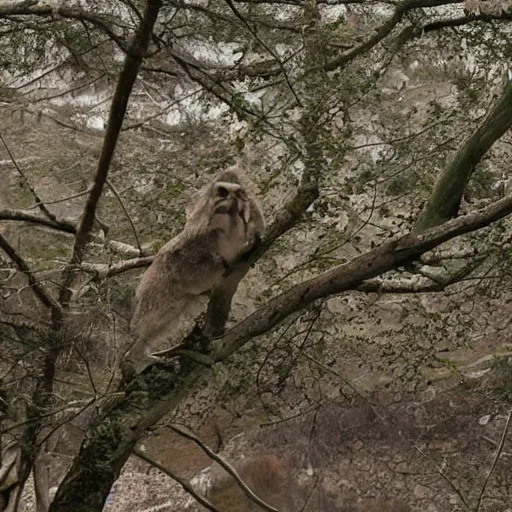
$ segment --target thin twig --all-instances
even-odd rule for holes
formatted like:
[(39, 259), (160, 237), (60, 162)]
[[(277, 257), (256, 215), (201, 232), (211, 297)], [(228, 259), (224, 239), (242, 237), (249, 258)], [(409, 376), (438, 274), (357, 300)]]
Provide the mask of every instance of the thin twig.
[(13, 431), (19, 428), (27, 425), (31, 425), (45, 418), (48, 418), (56, 415), (62, 412), (65, 412), (73, 410), (80, 406), (80, 408), (84, 410), (97, 400), (94, 397), (82, 403), (79, 401), (71, 402), (61, 407), (57, 408), (45, 413), (41, 413), (38, 418), (30, 418), (8, 426), (0, 430), (0, 435)]
[(315, 359), (306, 353), (302, 353), (301, 356), (312, 362), (317, 365), (324, 370), (332, 374), (342, 381), (345, 384), (358, 396), (371, 408), (376, 417), (384, 423), (386, 422), (385, 418), (380, 414), (376, 408), (375, 404), (371, 402), (369, 398), (360, 390), (349, 380), (341, 374), (328, 366)]
[(90, 383), (92, 389), (95, 397), (99, 396), (98, 395), (97, 389), (95, 385), (90, 366), (88, 359), (86, 358), (76, 345), (74, 345), (73, 348), (83, 362), (86, 368), (86, 369)]
[[(481, 436), (481, 438), (496, 447), (499, 443), (497, 442), (493, 439), (489, 437), (485, 436)], [(502, 452), (501, 456), (505, 456), (509, 457), (512, 456), (512, 453), (504, 452)]]
[(260, 499), (243, 481), (234, 468), (226, 461), (212, 450), (196, 436), (170, 423), (169, 428), (178, 434), (192, 441), (200, 447), (210, 458), (216, 462), (227, 472), (233, 477), (246, 496), (265, 510), (269, 512), (279, 512), (278, 510), (272, 507)]
[(221, 512), (216, 508), (211, 503), (198, 493), (194, 489), (190, 483), (186, 480), (181, 478), (169, 469), (144, 453), (141, 449), (136, 447), (132, 450), (134, 455), (157, 469), (168, 476), (175, 481), (180, 484), (180, 486), (198, 502), (207, 509), (213, 512)]
[(484, 482), (477, 502), (476, 512), (479, 512), (480, 510), (482, 499), (489, 480), (496, 466), (502, 452), (508, 431), (510, 426), (512, 415), (512, 408), (509, 412), (503, 431), (502, 436), (495, 455), (493, 462)]
[(43, 305), (51, 310), (53, 314), (60, 318), (62, 315), (61, 307), (49, 294), (45, 289), (35, 278), (33, 273), (23, 259), (3, 236), (0, 233), (0, 247), (14, 263), (20, 272), (21, 272), (27, 276), (30, 287), (33, 292)]
[(197, 89), (173, 101), (162, 108), (157, 112), (145, 118), (133, 123), (127, 125), (122, 128), (122, 131), (125, 131), (139, 128), (150, 121), (159, 117), (163, 115), (173, 107), (179, 104), (183, 101), (197, 94), (202, 92), (202, 89)]
[(441, 468), (415, 444), (414, 447), (422, 456), (426, 458), (429, 463), (435, 468), (440, 475), (449, 485), (459, 498), (465, 509), (469, 512), (471, 512), (471, 509), (468, 504), (462, 493), (445, 474)]
[(28, 179), (16, 161), (1, 133), (0, 134), (0, 139), (6, 150), (14, 166), (18, 172), (22, 179), (23, 184), (27, 186), (32, 194), (36, 201), (36, 205), (46, 217), (53, 221), (57, 221), (56, 220), (55, 216), (48, 210), (43, 202), (38, 195), (34, 188), (30, 183)]
[(141, 257), (143, 256), (143, 252), (137, 232), (134, 224), (124, 204), (120, 195), (117, 190), (109, 179), (107, 178), (106, 183), (116, 197), (132, 229), (139, 251), (139, 256)]
[[(77, 198), (87, 194), (92, 190), (89, 187), (87, 190), (70, 195), (56, 200), (50, 201), (46, 201), (45, 204), (47, 205), (51, 204), (55, 204), (67, 201), (71, 199)], [(40, 203), (36, 203), (36, 204), (29, 207), (28, 210), (34, 209), (40, 207)]]
[(228, 6), (232, 11), (235, 15), (243, 24), (255, 39), (263, 48), (269, 52), (276, 61), (282, 72), (285, 80), (287, 84), (299, 107), (302, 107), (302, 103), (295, 90), (291, 82), (287, 72), (282, 61), (277, 53), (266, 43), (259, 36), (256, 31), (247, 21), (238, 10), (235, 6), (232, 0), (225, 0)]

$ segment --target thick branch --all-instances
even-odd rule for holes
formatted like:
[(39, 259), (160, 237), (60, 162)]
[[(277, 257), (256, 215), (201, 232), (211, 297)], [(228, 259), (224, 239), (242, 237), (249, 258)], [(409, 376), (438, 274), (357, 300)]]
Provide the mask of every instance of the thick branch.
[(219, 361), (226, 359), (252, 338), (267, 332), (291, 314), (303, 308), (315, 300), (345, 291), (355, 289), (368, 279), (375, 277), (394, 268), (407, 264), (418, 258), (424, 253), (453, 238), (482, 228), (512, 213), (512, 194), (501, 200), (471, 214), (450, 221), (438, 227), (432, 228), (420, 234), (413, 233), (400, 238), (391, 240), (371, 251), (358, 257), (347, 263), (335, 267), (315, 277), (301, 283), (276, 297), (237, 325), (223, 337), (213, 342), (213, 350), (214, 358)]
[(196, 385), (198, 381), (206, 372), (205, 367), (190, 366), (180, 375), (175, 375), (172, 370), (152, 369), (144, 376), (140, 376), (144, 390), (136, 387), (139, 382), (132, 382), (130, 386), (136, 389), (124, 389), (120, 401), (108, 406), (101, 411), (96, 421), (89, 430), (87, 439), (82, 445), (78, 454), (60, 486), (50, 508), (50, 512), (101, 512), (112, 485), (118, 477), (124, 465), (141, 437), (170, 411), (176, 408)]
[(418, 220), (416, 230), (420, 231), (443, 223), (457, 215), (464, 192), (473, 170), (480, 160), (491, 147), (512, 125), (512, 80), (508, 80), (502, 94), (482, 123), (471, 137), (464, 143), (448, 166), (440, 176), (428, 203)]
[(93, 226), (97, 208), (107, 177), (125, 115), (130, 95), (143, 59), (145, 57), (151, 36), (161, 5), (161, 0), (149, 0), (146, 7), (143, 18), (128, 50), (122, 70), (120, 74), (112, 103), (105, 137), (92, 189), (88, 197), (77, 231), (70, 264), (64, 271), (62, 292), (59, 299), (62, 304), (66, 304), (72, 295), (71, 286), (74, 275), (74, 267), (82, 262), (86, 243)]

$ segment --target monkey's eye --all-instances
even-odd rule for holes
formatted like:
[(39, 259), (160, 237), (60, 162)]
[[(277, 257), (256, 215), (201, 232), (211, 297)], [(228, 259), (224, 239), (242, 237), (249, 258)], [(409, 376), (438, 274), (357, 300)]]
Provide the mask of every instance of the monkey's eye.
[(219, 186), (217, 189), (217, 196), (222, 198), (226, 198), (229, 196), (229, 192), (225, 187)]

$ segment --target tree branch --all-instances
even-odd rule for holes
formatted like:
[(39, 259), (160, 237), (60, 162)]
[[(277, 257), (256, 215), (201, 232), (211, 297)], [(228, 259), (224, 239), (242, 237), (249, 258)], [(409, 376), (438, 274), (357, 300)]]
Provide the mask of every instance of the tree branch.
[(502, 94), (477, 130), (464, 143), (448, 166), (439, 177), (429, 201), (418, 220), (415, 229), (419, 231), (441, 224), (457, 215), (463, 195), (474, 168), (491, 147), (512, 125), (512, 80), (507, 78)]
[(345, 65), (361, 54), (366, 52), (375, 46), (391, 33), (394, 28), (398, 25), (408, 11), (415, 9), (426, 7), (433, 7), (443, 5), (463, 2), (463, 0), (403, 0), (402, 2), (398, 2), (391, 17), (386, 20), (366, 41), (355, 47), (342, 53), (336, 58), (325, 64), (324, 68), (328, 71), (332, 71), (340, 67)]
[(213, 357), (218, 361), (222, 361), (235, 352), (251, 339), (268, 331), (289, 315), (303, 308), (315, 300), (345, 291), (355, 289), (368, 279), (375, 277), (394, 268), (405, 265), (418, 258), (424, 253), (453, 238), (479, 229), (499, 220), (512, 213), (512, 193), (501, 200), (473, 213), (452, 220), (442, 225), (428, 230), (420, 234), (412, 233), (400, 238), (393, 239), (347, 263), (335, 267), (315, 277), (301, 283), (271, 300), (264, 306), (238, 324), (221, 338), (213, 341)]
[(430, 32), (446, 28), (455, 28), (481, 21), (489, 23), (493, 21), (512, 21), (512, 12), (502, 12), (499, 14), (485, 13), (475, 14), (467, 16), (437, 20), (433, 22), (426, 24), (422, 27), (422, 32)]
[(110, 21), (98, 15), (74, 6), (63, 3), (60, 5), (50, 5), (46, 3), (41, 4), (37, 1), (26, 1), (0, 4), (0, 18), (7, 16), (29, 16), (54, 17), (57, 15), (63, 18), (88, 22), (102, 31), (119, 46), (121, 50), (126, 51), (126, 45), (124, 39), (120, 37), (113, 31)]
[(70, 222), (65, 220), (54, 220), (47, 218), (40, 217), (30, 212), (21, 210), (9, 210), (0, 210), (0, 220), (17, 221), (25, 222), (42, 225), (60, 231), (73, 234), (76, 234), (76, 226)]
[(62, 315), (61, 307), (49, 294), (40, 283), (37, 282), (31, 270), (22, 258), (2, 235), (0, 233), (0, 247), (14, 263), (20, 272), (26, 275), (31, 289), (42, 304), (51, 310), (53, 314), (58, 316), (60, 318)]
[(126, 56), (123, 68), (120, 74), (112, 103), (104, 141), (94, 181), (90, 192), (78, 227), (70, 263), (63, 272), (63, 284), (58, 302), (64, 305), (68, 303), (72, 293), (71, 287), (74, 277), (76, 265), (80, 265), (83, 259), (84, 252), (88, 237), (92, 229), (97, 207), (105, 185), (126, 111), (130, 95), (143, 59), (145, 57), (151, 36), (161, 5), (161, 0), (148, 0), (143, 18), (131, 43)]
[(111, 265), (107, 264), (98, 264), (83, 262), (80, 267), (86, 273), (94, 274), (99, 278), (103, 278), (112, 277), (133, 269), (148, 267), (154, 259), (154, 255), (150, 256), (140, 257), (119, 262)]
[(204, 451), (209, 457), (220, 465), (224, 470), (230, 474), (247, 497), (252, 501), (268, 512), (279, 512), (278, 510), (272, 507), (259, 498), (243, 481), (234, 468), (228, 462), (218, 455), (212, 450), (196, 436), (174, 425), (169, 425), (169, 428), (181, 436), (192, 441)]
[(173, 480), (180, 484), (184, 491), (191, 495), (194, 499), (204, 507), (213, 512), (221, 512), (216, 508), (206, 499), (198, 493), (188, 481), (180, 477), (173, 472), (172, 471), (144, 453), (140, 448), (134, 448), (133, 453), (139, 458), (157, 469), (168, 476)]

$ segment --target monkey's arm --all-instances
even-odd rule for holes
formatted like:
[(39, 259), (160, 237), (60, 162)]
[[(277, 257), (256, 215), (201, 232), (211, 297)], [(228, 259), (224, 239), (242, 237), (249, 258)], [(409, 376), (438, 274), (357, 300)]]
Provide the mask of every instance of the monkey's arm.
[(183, 293), (187, 295), (201, 295), (213, 289), (220, 280), (228, 267), (226, 262), (217, 251), (218, 241), (219, 237), (222, 236), (221, 230), (214, 230), (207, 233), (191, 238), (167, 255), (165, 264), (171, 274)]
[(266, 224), (260, 207), (255, 201), (251, 201), (251, 218), (254, 224), (255, 228), (255, 233), (261, 238), (265, 230)]
[(249, 218), (246, 224), (246, 247), (251, 250), (260, 243), (265, 229), (265, 222), (262, 214), (260, 209), (258, 205), (255, 201), (251, 201), (249, 207)]
[(253, 245), (240, 259), (234, 267), (227, 269), (221, 281), (213, 290), (210, 297), (203, 334), (210, 339), (220, 335), (224, 332), (231, 308), (232, 299), (241, 281), (245, 276), (251, 267), (250, 260), (252, 254), (261, 243), (260, 235), (256, 235)]

